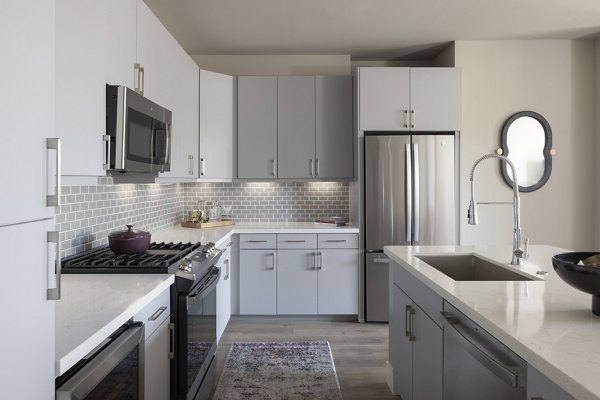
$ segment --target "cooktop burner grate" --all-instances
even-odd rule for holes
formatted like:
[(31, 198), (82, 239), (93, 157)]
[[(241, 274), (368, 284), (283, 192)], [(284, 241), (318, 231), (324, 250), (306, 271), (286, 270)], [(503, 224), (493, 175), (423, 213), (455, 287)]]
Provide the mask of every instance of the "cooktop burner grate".
[(141, 253), (125, 254), (118, 254), (111, 251), (109, 247), (104, 247), (87, 252), (83, 254), (68, 257), (62, 260), (62, 271), (65, 273), (83, 273), (87, 272), (91, 273), (108, 272), (146, 272), (163, 273), (167, 272), (167, 268), (201, 247), (201, 243), (172, 243), (152, 243), (150, 247), (147, 251)]

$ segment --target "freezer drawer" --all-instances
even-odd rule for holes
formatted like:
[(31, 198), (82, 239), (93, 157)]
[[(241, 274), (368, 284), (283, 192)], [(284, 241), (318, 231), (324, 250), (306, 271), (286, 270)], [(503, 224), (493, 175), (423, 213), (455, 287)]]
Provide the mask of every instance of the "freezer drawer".
[(385, 322), (389, 321), (389, 259), (384, 253), (366, 253), (365, 257), (366, 275), (366, 322)]

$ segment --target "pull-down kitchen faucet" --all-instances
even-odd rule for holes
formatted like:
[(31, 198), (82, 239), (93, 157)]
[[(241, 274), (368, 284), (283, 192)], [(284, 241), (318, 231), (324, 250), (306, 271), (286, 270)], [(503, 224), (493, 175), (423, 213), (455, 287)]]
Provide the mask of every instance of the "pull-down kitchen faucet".
[(467, 215), (469, 225), (478, 225), (477, 209), (476, 208), (477, 204), (474, 198), (474, 172), (478, 164), (482, 161), (488, 159), (496, 158), (508, 164), (511, 168), (513, 181), (513, 199), (514, 221), (513, 246), (511, 265), (520, 265), (520, 258), (528, 258), (528, 239), (525, 239), (525, 245), (524, 249), (521, 249), (520, 207), (520, 199), (518, 189), (516, 170), (514, 164), (506, 157), (493, 153), (491, 154), (487, 154), (476, 160), (471, 169), (470, 174), (471, 196)]

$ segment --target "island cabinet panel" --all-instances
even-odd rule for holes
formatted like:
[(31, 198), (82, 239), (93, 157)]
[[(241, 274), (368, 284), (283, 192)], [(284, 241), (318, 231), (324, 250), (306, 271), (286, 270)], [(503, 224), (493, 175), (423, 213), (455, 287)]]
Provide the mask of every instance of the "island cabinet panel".
[(530, 365), (527, 366), (527, 400), (575, 400), (575, 398), (570, 395), (552, 381)]
[(226, 328), (231, 316), (231, 253), (230, 249), (231, 243), (229, 243), (222, 255), (217, 265), (221, 270), (221, 276), (216, 289), (216, 319), (217, 339), (217, 343), (219, 343), (224, 331)]
[(399, 394), (403, 400), (436, 399), (442, 399), (443, 393), (443, 331), (438, 320), (443, 307), (443, 299), (392, 260), (391, 267), (390, 294), (390, 326), (389, 361), (392, 368), (393, 376), (392, 389), (395, 394)]

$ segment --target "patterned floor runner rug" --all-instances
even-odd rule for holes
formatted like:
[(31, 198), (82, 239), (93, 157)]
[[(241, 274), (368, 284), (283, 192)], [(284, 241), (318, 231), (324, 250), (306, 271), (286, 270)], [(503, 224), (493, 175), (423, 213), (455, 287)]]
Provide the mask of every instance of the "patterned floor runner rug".
[(329, 343), (325, 341), (308, 341), (306, 342), (236, 342), (232, 344), (225, 366), (214, 395), (213, 400), (257, 399), (265, 400), (306, 400), (310, 399), (329, 400), (341, 400), (342, 398)]

